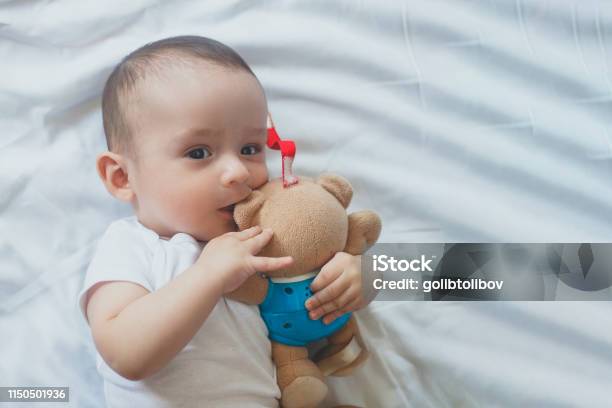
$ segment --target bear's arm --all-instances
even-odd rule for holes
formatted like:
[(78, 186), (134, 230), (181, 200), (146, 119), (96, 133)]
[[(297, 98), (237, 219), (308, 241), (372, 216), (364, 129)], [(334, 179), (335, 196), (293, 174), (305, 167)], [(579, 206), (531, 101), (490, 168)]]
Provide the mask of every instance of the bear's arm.
[(264, 300), (267, 294), (269, 283), (266, 277), (256, 273), (246, 280), (243, 285), (234, 291), (226, 295), (227, 298), (248, 304), (255, 305), (261, 304)]

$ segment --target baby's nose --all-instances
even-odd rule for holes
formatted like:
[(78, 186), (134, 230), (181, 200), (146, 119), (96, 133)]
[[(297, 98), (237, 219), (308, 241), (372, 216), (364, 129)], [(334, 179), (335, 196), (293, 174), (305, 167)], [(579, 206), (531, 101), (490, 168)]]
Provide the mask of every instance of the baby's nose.
[(229, 159), (225, 164), (221, 177), (221, 181), (222, 185), (228, 187), (234, 184), (238, 184), (245, 183), (248, 179), (250, 174), (246, 166), (238, 159)]

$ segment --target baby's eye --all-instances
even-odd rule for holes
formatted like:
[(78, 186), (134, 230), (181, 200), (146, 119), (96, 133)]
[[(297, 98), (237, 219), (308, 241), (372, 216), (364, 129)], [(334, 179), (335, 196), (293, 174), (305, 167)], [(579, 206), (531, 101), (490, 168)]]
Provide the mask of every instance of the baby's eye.
[(188, 152), (188, 156), (193, 159), (203, 159), (209, 157), (211, 154), (209, 150), (205, 148), (198, 148), (192, 150)]
[(261, 147), (258, 145), (247, 145), (241, 148), (241, 154), (246, 155), (254, 155), (260, 152), (261, 151)]

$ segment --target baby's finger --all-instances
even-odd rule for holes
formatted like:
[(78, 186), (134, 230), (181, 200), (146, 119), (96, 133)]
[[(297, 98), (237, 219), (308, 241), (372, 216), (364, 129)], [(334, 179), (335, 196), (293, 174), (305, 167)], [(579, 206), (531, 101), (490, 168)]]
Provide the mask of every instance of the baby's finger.
[(332, 323), (333, 321), (347, 313), (360, 309), (361, 299), (358, 298), (350, 303), (346, 306), (329, 314), (324, 316), (323, 319), (324, 324), (328, 325)]
[[(340, 300), (341, 295), (345, 293), (350, 286), (350, 281), (341, 277), (332, 282), (332, 283), (315, 294), (306, 301), (305, 305), (308, 310), (313, 310), (326, 304), (334, 305), (334, 303)], [(330, 310), (326, 310), (327, 313), (339, 307), (335, 307)]]
[(349, 304), (359, 297), (359, 294), (350, 288), (343, 293), (341, 295), (322, 305), (313, 309), (309, 314), (311, 319), (315, 320), (325, 315), (344, 308)]
[(342, 273), (343, 269), (339, 267), (334, 267), (334, 265), (328, 262), (321, 270), (317, 275), (310, 287), (312, 291), (316, 292), (329, 285), (339, 277)]
[(234, 233), (237, 238), (241, 240), (246, 240), (254, 236), (255, 236), (261, 232), (261, 227), (257, 225), (242, 231), (236, 232)]
[(333, 321), (345, 314), (345, 312), (338, 310), (337, 310), (327, 315), (323, 318), (323, 323), (327, 325), (331, 324)]
[(293, 263), (293, 258), (290, 256), (276, 258), (272, 257), (253, 257), (253, 266), (257, 271), (262, 272), (267, 272), (276, 270), (288, 267)]
[(260, 252), (268, 243), (274, 234), (270, 228), (266, 228), (260, 233), (250, 237), (247, 241), (249, 248), (252, 254), (256, 254)]

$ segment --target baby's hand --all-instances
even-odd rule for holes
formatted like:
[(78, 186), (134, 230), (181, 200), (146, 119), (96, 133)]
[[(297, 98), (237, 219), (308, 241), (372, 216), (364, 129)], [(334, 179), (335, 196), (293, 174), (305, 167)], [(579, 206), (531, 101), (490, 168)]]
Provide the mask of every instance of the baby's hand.
[(317, 319), (324, 315), (323, 322), (329, 324), (339, 317), (348, 312), (357, 310), (367, 305), (362, 292), (361, 263), (361, 256), (354, 256), (344, 252), (338, 252), (321, 270), (311, 285), (311, 289), (316, 293), (306, 301), (306, 308), (310, 311), (309, 315), (311, 319)]
[(256, 272), (266, 272), (288, 267), (293, 261), (291, 256), (277, 258), (269, 257), (260, 257), (254, 256), (261, 251), (274, 235), (271, 229), (262, 230), (260, 226), (255, 226), (243, 231), (237, 232), (229, 232), (211, 240), (207, 243), (196, 263), (201, 265), (204, 271), (215, 274), (215, 278), (222, 288), (224, 294), (234, 291), (239, 287), (252, 275)]

